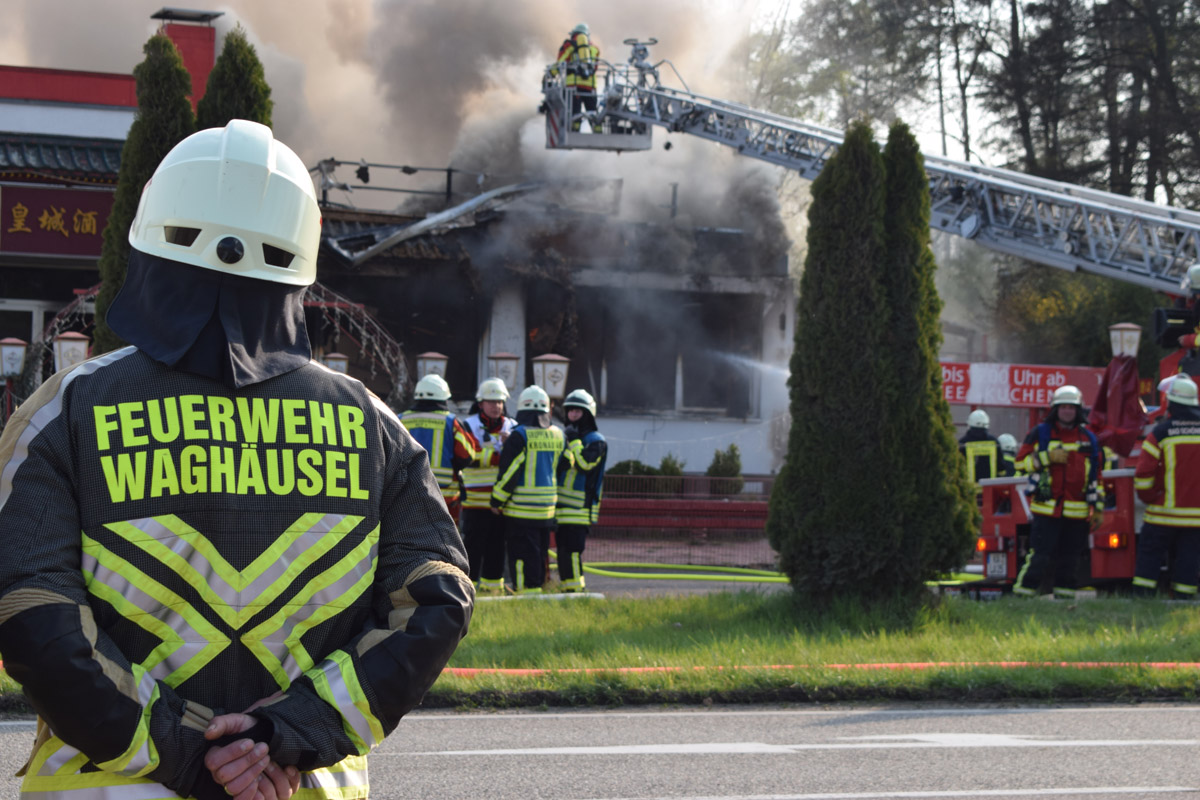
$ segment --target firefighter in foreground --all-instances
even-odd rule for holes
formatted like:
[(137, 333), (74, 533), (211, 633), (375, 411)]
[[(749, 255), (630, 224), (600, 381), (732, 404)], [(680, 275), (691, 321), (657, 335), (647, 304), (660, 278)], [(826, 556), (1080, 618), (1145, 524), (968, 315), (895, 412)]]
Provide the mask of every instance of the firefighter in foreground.
[(1174, 550), (1171, 578), (1171, 587), (1176, 598), (1195, 599), (1200, 568), (1200, 401), (1197, 396), (1197, 384), (1187, 375), (1182, 373), (1167, 379), (1170, 383), (1166, 393), (1168, 416), (1157, 424), (1143, 442), (1135, 476), (1135, 487), (1139, 496), (1147, 505), (1138, 541), (1136, 569), (1133, 584), (1135, 594), (1153, 595), (1167, 552)]
[(499, 473), (500, 451), (516, 422), (505, 414), (505, 402), (510, 396), (503, 380), (492, 377), (481, 382), (476, 393), (476, 407), (464, 423), (479, 447), (477, 456), (470, 466), (462, 469), (462, 477), (466, 494), (463, 504), (462, 527), (470, 565), (469, 576), (478, 586), (481, 593), (501, 595), (504, 591), (505, 544), (503, 518), (491, 513), (490, 503), (492, 491)]
[(478, 444), (447, 407), (452, 394), (444, 378), (434, 372), (420, 379), (415, 387), (413, 407), (400, 415), (400, 420), (416, 440), (426, 451), (445, 504), (455, 522), (459, 519), (462, 501), (459, 479), (459, 471), (473, 462), (478, 453)]
[(997, 439), (989, 433), (990, 420), (986, 412), (981, 409), (976, 409), (969, 414), (967, 422), (968, 428), (959, 442), (959, 449), (966, 457), (968, 479), (977, 486), (980, 480), (999, 476), (998, 467), (1000, 455)]
[(129, 237), (133, 249), (123, 289), (108, 313), (111, 326), (129, 345), (54, 374), (11, 418), (0, 440), (0, 523), (8, 550), (0, 565), (0, 644), (6, 672), (19, 683), (40, 717), (33, 753), (24, 770), (23, 796), (47, 798), (288, 798), (366, 798), (366, 756), (420, 700), (465, 634), (474, 601), (462, 546), (422, 451), (388, 408), (357, 381), (312, 362), (301, 299), (315, 275), (321, 216), (306, 167), (265, 125), (237, 120), (187, 137), (166, 156), (145, 189)]
[(1088, 531), (1098, 529), (1103, 520), (1103, 501), (1099, 482), (1101, 475), (1101, 450), (1095, 436), (1085, 425), (1082, 393), (1074, 386), (1066, 385), (1054, 390), (1049, 416), (1028, 434), (1017, 455), (1017, 467), (1028, 474), (1038, 476), (1030, 500), (1032, 519), (1029, 552), (1013, 587), (1014, 594), (1037, 596), (1044, 573), (1053, 569), (1055, 597), (1073, 598), (1077, 587), (1077, 558), (1086, 549)]
[(498, 478), (491, 495), (492, 513), (505, 517), (505, 538), (511, 575), (516, 593), (540, 593), (545, 579), (545, 542), (554, 526), (557, 497), (557, 476), (560, 458), (573, 458), (566, 448), (564, 430), (550, 423), (550, 402), (547, 393), (538, 385), (531, 385), (520, 393), (515, 426), (505, 441), (500, 457)]
[(589, 25), (581, 23), (574, 27), (560, 47), (556, 61), (558, 67), (566, 71), (565, 84), (572, 92), (572, 131), (581, 131), (581, 113), (585, 108), (593, 114), (597, 109), (596, 75), (600, 49), (591, 42)]
[(558, 492), (556, 545), (560, 590), (564, 592), (583, 592), (585, 585), (582, 557), (590, 527), (598, 520), (608, 446), (596, 423), (596, 403), (588, 391), (579, 389), (569, 393), (563, 403), (568, 425), (565, 432), (572, 459), (562, 461)]

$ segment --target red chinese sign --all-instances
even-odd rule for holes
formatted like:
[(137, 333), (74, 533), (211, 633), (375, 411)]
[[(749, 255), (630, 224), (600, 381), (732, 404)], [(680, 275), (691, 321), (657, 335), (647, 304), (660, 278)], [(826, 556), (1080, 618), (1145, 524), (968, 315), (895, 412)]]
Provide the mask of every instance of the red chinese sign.
[(1054, 390), (1063, 385), (1073, 385), (1081, 390), (1086, 406), (1094, 405), (1105, 369), (1101, 368), (985, 363), (941, 362), (943, 393), (949, 403), (1000, 407), (1040, 408), (1049, 406)]
[(10, 184), (0, 186), (0, 253), (90, 257), (95, 258), (100, 255), (103, 231), (108, 221), (114, 198), (113, 191), (66, 188), (51, 188)]

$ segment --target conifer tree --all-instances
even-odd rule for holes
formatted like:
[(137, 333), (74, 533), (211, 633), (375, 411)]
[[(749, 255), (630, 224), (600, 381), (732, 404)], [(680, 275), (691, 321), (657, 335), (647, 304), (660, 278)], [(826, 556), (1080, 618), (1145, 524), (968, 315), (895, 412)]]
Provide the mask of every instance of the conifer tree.
[(253, 45), (248, 41), (245, 31), (240, 24), (225, 35), (221, 52), (209, 76), (205, 92), (197, 107), (197, 129), (224, 127), (231, 119), (244, 119), (271, 126), (273, 105), (270, 87), (266, 81), (263, 66)]
[(96, 326), (93, 350), (98, 354), (122, 346), (122, 342), (108, 326), (105, 316), (125, 278), (130, 251), (128, 232), (136, 213), (142, 190), (162, 159), (173, 146), (195, 131), (195, 118), (188, 97), (191, 91), (190, 77), (175, 46), (167, 36), (157, 33), (147, 41), (143, 49), (146, 58), (134, 68), (137, 89), (138, 109), (123, 148), (113, 207), (104, 232), (99, 268), (102, 283), (96, 303)]
[(773, 488), (767, 532), (795, 591), (810, 600), (827, 601), (837, 596), (859, 596), (869, 601), (895, 595), (894, 566), (902, 535), (890, 500), (894, 476), (892, 466), (884, 460), (893, 410), (879, 351), (887, 336), (887, 311), (878, 276), (885, 249), (884, 215), (885, 173), (881, 152), (865, 122), (852, 124), (841, 147), (812, 185), (813, 201), (809, 211), (808, 252), (801, 280), (789, 387), (792, 422), (786, 461)]
[(942, 339), (939, 319), (942, 303), (935, 286), (936, 262), (930, 246), (930, 197), (928, 180), (916, 139), (905, 124), (897, 121), (891, 128), (883, 156), (887, 175), (885, 209), (886, 256), (879, 279), (888, 313), (885, 326), (887, 334), (879, 352), (885, 375), (892, 435), (888, 437), (885, 461), (893, 465), (894, 478), (891, 503), (902, 529), (899, 553), (891, 560), (899, 590), (912, 596), (919, 592), (924, 582), (960, 566), (965, 560), (979, 526), (974, 487), (969, 482), (958, 450), (950, 408), (942, 392), (938, 354)]

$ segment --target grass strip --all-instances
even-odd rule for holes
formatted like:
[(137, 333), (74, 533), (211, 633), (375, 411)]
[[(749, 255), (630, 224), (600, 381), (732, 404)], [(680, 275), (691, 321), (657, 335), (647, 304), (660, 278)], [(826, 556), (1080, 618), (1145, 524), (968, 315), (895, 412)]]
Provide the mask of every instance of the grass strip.
[[(1196, 606), (1115, 597), (1066, 603), (1007, 597), (991, 602), (931, 598), (925, 605), (866, 608), (847, 600), (819, 609), (799, 605), (791, 593), (746, 591), (641, 598), (583, 599), (479, 603), (469, 633), (426, 698), (426, 707), (501, 707), (723, 702), (812, 702), (918, 700), (981, 702), (1018, 700), (1079, 701), (1195, 700), (1200, 692), (1200, 610)], [(0, 712), (27, 709), (16, 685), (0, 674)]]

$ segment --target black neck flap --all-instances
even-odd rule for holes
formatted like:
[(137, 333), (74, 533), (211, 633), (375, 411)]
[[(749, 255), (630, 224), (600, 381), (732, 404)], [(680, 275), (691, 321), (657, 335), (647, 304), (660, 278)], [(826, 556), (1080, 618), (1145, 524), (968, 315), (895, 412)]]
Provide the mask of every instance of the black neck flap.
[(107, 313), (108, 324), (116, 334), (167, 366), (213, 379), (237, 389), (298, 369), (312, 359), (304, 317), (303, 298), (306, 288), (237, 276), (145, 254), (135, 249), (131, 255), (125, 282)]

